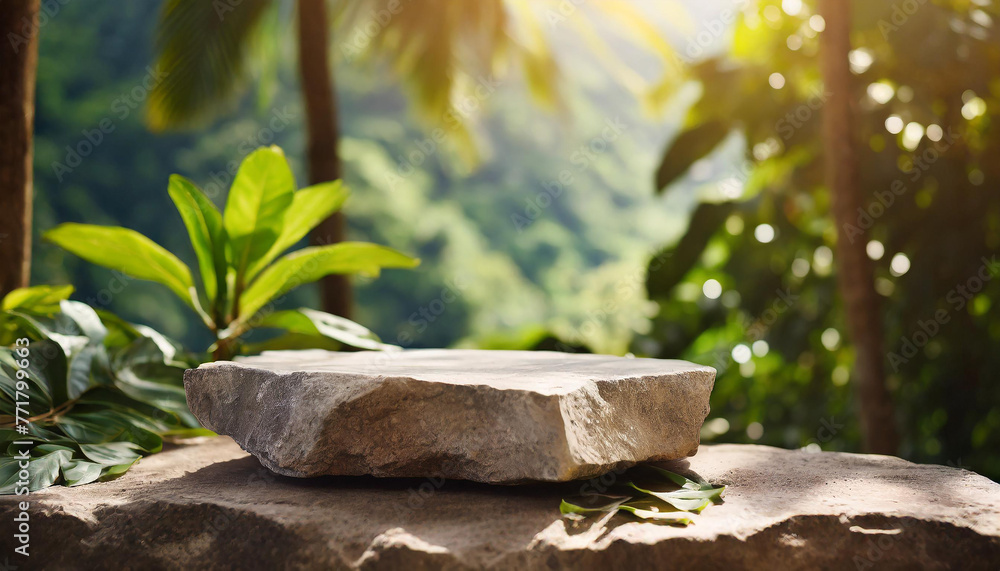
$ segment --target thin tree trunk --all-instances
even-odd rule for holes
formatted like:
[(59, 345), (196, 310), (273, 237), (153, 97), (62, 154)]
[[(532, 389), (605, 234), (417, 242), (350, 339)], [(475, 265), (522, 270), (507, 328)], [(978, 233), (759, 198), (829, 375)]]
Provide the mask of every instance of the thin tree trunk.
[[(341, 164), (338, 149), (338, 124), (336, 94), (328, 54), (329, 44), (328, 29), (329, 25), (325, 0), (298, 0), (298, 33), (300, 77), (306, 112), (307, 146), (308, 167), (310, 183), (314, 184), (340, 179), (342, 175)], [(345, 317), (350, 317), (352, 302), (351, 286), (347, 276), (335, 275), (320, 280), (321, 303), (324, 310)], [(312, 232), (311, 241), (314, 245), (324, 245), (343, 241), (346, 233), (344, 215), (338, 212), (323, 222)]]
[(32, 138), (36, 73), (39, 0), (16, 0), (4, 2), (0, 11), (0, 297), (11, 290), (29, 285), (32, 218)]
[(852, 77), (849, 67), (851, 17), (850, 0), (820, 0), (820, 11), (827, 25), (821, 37), (821, 68), (828, 96), (823, 113), (824, 143), (827, 184), (832, 194), (832, 209), (838, 229), (837, 257), (839, 286), (845, 309), (849, 334), (856, 353), (857, 398), (865, 449), (873, 453), (895, 454), (899, 443), (891, 397), (885, 383), (885, 360), (882, 317), (879, 298), (874, 288), (873, 268), (866, 254), (867, 235), (856, 235), (857, 214), (863, 206), (860, 183), (859, 164), (854, 128)]

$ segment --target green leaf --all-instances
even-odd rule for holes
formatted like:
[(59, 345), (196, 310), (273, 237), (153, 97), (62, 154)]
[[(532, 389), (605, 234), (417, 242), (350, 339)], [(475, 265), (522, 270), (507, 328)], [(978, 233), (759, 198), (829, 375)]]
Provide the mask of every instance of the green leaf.
[(184, 177), (175, 174), (170, 177), (168, 191), (185, 224), (198, 261), (203, 285), (209, 305), (216, 307), (217, 295), (225, 292), (226, 261), (225, 257), (226, 237), (220, 212), (207, 196), (193, 183)]
[(619, 506), (620, 510), (628, 512), (639, 518), (657, 523), (663, 523), (671, 525), (680, 525), (685, 526), (693, 523), (693, 520), (688, 516), (686, 512), (676, 511), (668, 504), (647, 498), (628, 502)]
[[(36, 390), (31, 395), (32, 407), (38, 407), (58, 406), (68, 399), (66, 391), (67, 360), (61, 347), (54, 341), (47, 339), (33, 341), (28, 345), (29, 354), (27, 372), (28, 379)], [(16, 372), (20, 369), (15, 362), (22, 358), (14, 353), (14, 349), (0, 348), (0, 366), (5, 377), (9, 378), (12, 382), (16, 382)], [(30, 358), (31, 355), (48, 357), (42, 359)]]
[(119, 227), (110, 227), (71, 223), (64, 223), (42, 235), (45, 239), (90, 262), (125, 273), (139, 279), (150, 280), (167, 286), (186, 303), (197, 310), (192, 294), (194, 287), (190, 269), (174, 255), (145, 236), (135, 231)]
[(563, 514), (585, 514), (604, 513), (616, 511), (623, 503), (632, 499), (628, 496), (617, 496), (594, 494), (593, 495), (581, 496), (570, 501), (563, 499), (560, 505), (560, 512)]
[(295, 185), (294, 178), (286, 159), (280, 148), (274, 146), (259, 148), (248, 156), (241, 164), (230, 189), (223, 217), (223, 224), (228, 237), (230, 249), (229, 263), (236, 270), (237, 284), (245, 283), (248, 267), (266, 254), (276, 242), (281, 233), (285, 213), (292, 202)]
[(652, 465), (639, 465), (626, 472), (630, 478), (642, 477), (650, 481), (639, 486), (633, 479), (623, 486), (616, 485), (612, 489), (621, 495), (588, 495), (572, 501), (562, 500), (560, 511), (564, 514), (578, 517), (582, 515), (620, 510), (649, 521), (674, 525), (689, 525), (692, 521), (687, 512), (698, 513), (712, 503), (721, 503), (725, 486), (714, 486), (704, 481), (696, 481)]
[(40, 285), (31, 287), (15, 289), (6, 295), (0, 303), (1, 310), (22, 309), (33, 312), (46, 314), (58, 311), (60, 302), (67, 299), (75, 289), (71, 285), (57, 286)]
[(101, 481), (105, 481), (112, 480), (119, 477), (129, 470), (135, 463), (139, 461), (140, 457), (137, 457), (130, 461), (122, 464), (105, 467), (102, 472)]
[(245, 280), (251, 280), (274, 259), (304, 237), (313, 228), (341, 208), (350, 193), (340, 180), (311, 186), (297, 191), (293, 194), (292, 202), (285, 213), (280, 234), (275, 242), (265, 254), (250, 265)]
[(107, 329), (103, 324), (99, 316), (94, 309), (85, 303), (67, 300), (65, 300), (60, 303), (60, 308), (64, 316), (72, 320), (73, 324), (71, 327), (75, 329), (81, 334), (89, 338), (90, 342), (97, 345), (101, 344), (107, 334)]
[(715, 487), (708, 483), (703, 481), (696, 481), (675, 473), (650, 464), (638, 465), (634, 470), (640, 472), (644, 470), (650, 471), (657, 476), (663, 478), (672, 483), (683, 488), (697, 490), (714, 489)]
[(331, 245), (305, 248), (285, 256), (263, 271), (247, 289), (240, 302), (240, 319), (244, 321), (252, 316), (271, 300), (297, 286), (315, 281), (327, 275), (359, 273), (377, 277), (380, 268), (409, 268), (420, 264), (418, 260), (387, 247), (367, 243), (351, 242), (342, 242)]
[(136, 451), (140, 448), (132, 442), (110, 442), (101, 444), (81, 444), (80, 447), (83, 454), (90, 460), (103, 466), (110, 466), (131, 465), (142, 456)]
[[(706, 497), (698, 498), (690, 496), (694, 495), (706, 495), (706, 492), (698, 492), (690, 490), (685, 490), (669, 492), (658, 492), (645, 489), (638, 486), (630, 481), (629, 486), (640, 492), (657, 498), (669, 504), (678, 510), (687, 511), (698, 513), (712, 503), (711, 499)], [(721, 489), (715, 495), (721, 495)]]
[[(71, 348), (67, 353), (68, 364), (67, 391), (68, 398), (77, 398), (87, 390), (99, 382), (92, 373), (95, 367), (107, 367), (105, 350), (102, 344), (107, 331), (97, 314), (92, 308), (84, 303), (66, 300), (61, 303), (62, 315), (70, 319), (83, 336), (64, 336), (52, 333), (51, 338), (57, 341), (61, 338), (67, 343), (60, 342), (64, 349)], [(85, 339), (85, 345), (76, 348), (75, 340)]]
[(102, 465), (84, 460), (70, 460), (61, 466), (62, 477), (66, 485), (71, 487), (86, 484), (95, 481), (101, 476), (102, 470)]
[(266, 9), (276, 3), (271, 0), (242, 0), (238, 3), (207, 2), (203, 0), (167, 0), (162, 5), (157, 37), (158, 56), (154, 69), (166, 71), (153, 87), (148, 99), (147, 120), (153, 130), (200, 125), (215, 116), (217, 112), (234, 104), (247, 79), (247, 60), (248, 48), (258, 31)]
[(655, 176), (655, 187), (661, 191), (686, 172), (698, 160), (706, 156), (723, 141), (730, 131), (730, 126), (717, 120), (702, 123), (678, 135), (670, 145), (665, 153)]
[(335, 351), (342, 349), (343, 344), (325, 336), (294, 333), (287, 333), (273, 338), (258, 342), (243, 344), (237, 353), (244, 355), (252, 355), (267, 351), (313, 349), (321, 349)]
[(364, 327), (348, 319), (312, 309), (302, 308), (295, 310), (288, 310), (269, 313), (259, 320), (253, 319), (250, 325), (254, 327), (283, 329), (288, 332), (327, 337), (353, 347), (374, 350), (394, 350), (399, 348), (393, 345), (382, 343), (376, 334)]
[[(59, 479), (61, 466), (71, 460), (72, 452), (67, 449), (59, 449), (39, 457), (29, 458), (27, 488), (33, 492), (46, 488), (54, 484)], [(7, 476), (0, 485), (0, 495), (13, 494), (18, 487), (19, 473), (18, 461), (10, 457), (10, 461), (1, 464), (0, 475)]]
[(65, 373), (64, 365), (65, 361), (55, 344), (49, 340), (44, 342), (34, 342), (29, 345), (27, 376), (23, 379), (17, 379), (17, 371), (22, 369), (16, 364), (23, 358), (15, 353), (15, 348), (0, 347), (0, 388), (10, 401), (3, 401), (4, 405), (12, 408), (5, 414), (13, 414), (14, 403), (18, 400), (24, 400), (16, 398), (16, 388), (18, 380), (22, 380), (28, 383), (28, 390), (19, 392), (27, 393), (29, 402), (34, 410), (44, 410), (52, 406), (52, 388), (45, 369), (38, 367), (43, 364), (40, 359), (30, 359), (32, 346), (37, 350), (41, 343), (46, 343), (48, 347), (57, 352), (57, 358), (51, 361), (61, 361), (55, 366), (49, 366), (48, 370), (57, 370)]

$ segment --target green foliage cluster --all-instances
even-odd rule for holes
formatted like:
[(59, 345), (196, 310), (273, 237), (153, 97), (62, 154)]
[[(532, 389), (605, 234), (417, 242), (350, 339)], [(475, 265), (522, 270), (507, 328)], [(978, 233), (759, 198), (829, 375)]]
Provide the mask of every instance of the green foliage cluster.
[[(187, 408), (182, 383), (184, 369), (198, 365), (180, 351), (177, 345), (148, 327), (128, 323), (107, 311), (96, 311), (84, 303), (68, 300), (72, 286), (38, 286), (11, 291), (0, 303), (0, 448), (0, 494), (10, 494), (23, 487), (35, 491), (57, 483), (74, 486), (122, 475), (143, 455), (160, 451), (165, 437), (187, 437), (205, 434)], [(18, 454), (29, 449), (28, 483), (18, 485), (22, 471)], [(13, 442), (31, 442), (29, 446)]]
[[(230, 189), (225, 210), (221, 212), (194, 183), (178, 175), (171, 177), (168, 192), (185, 224), (198, 261), (201, 287), (197, 288), (191, 270), (179, 258), (140, 233), (126, 228), (67, 223), (46, 232), (44, 238), (85, 259), (136, 278), (162, 283), (198, 314), (217, 341), (208, 349), (216, 359), (227, 359), (235, 354), (277, 347), (325, 347), (332, 341), (367, 349), (386, 348), (373, 333), (348, 319), (309, 309), (275, 311), (268, 306), (291, 289), (331, 274), (363, 274), (375, 278), (381, 269), (414, 267), (418, 261), (389, 248), (366, 243), (345, 242), (305, 248), (277, 258), (323, 220), (338, 210), (348, 195), (339, 181), (319, 184), (296, 191), (295, 179), (280, 147), (258, 148), (243, 161)], [(241, 336), (256, 327), (283, 330), (288, 336), (248, 347), (240, 342)]]
[[(857, 449), (859, 440), (849, 380), (853, 361), (832, 265), (837, 229), (829, 213), (830, 195), (824, 184), (820, 113), (825, 101), (817, 63), (819, 21), (809, 2), (794, 16), (783, 12), (780, 2), (772, 1), (749, 7), (736, 27), (730, 52), (694, 65), (692, 71), (702, 93), (687, 115), (687, 127), (668, 149), (656, 181), (662, 189), (677, 181), (698, 182), (700, 200), (684, 236), (650, 263), (646, 287), (660, 308), (651, 332), (634, 340), (633, 350), (645, 355), (686, 358), (717, 367), (720, 373), (712, 398), (712, 413), (729, 421), (707, 424), (708, 439), (763, 442), (788, 447), (811, 445), (837, 449)], [(1000, 163), (993, 159), (1000, 150), (1000, 84), (991, 72), (1000, 66), (1000, 44), (996, 40), (997, 6), (955, 1), (923, 3), (902, 22), (889, 3), (855, 2), (852, 66), (855, 78), (862, 186), (865, 206), (847, 229), (849, 237), (869, 231), (868, 251), (876, 270), (875, 288), (883, 297), (889, 383), (905, 438), (901, 454), (916, 460), (966, 466), (995, 478), (1000, 474), (1000, 409), (1000, 385), (995, 380), (1000, 354), (989, 349), (1000, 340), (995, 306), (1000, 294), (996, 256), (1000, 251), (1000, 195), (993, 191), (1000, 180)], [(745, 155), (735, 173), (730, 164), (733, 149)], [(708, 280), (717, 280), (721, 290), (708, 297)]]
[(722, 503), (725, 486), (716, 486), (704, 481), (696, 481), (653, 465), (638, 465), (620, 474), (620, 484), (614, 484), (602, 493), (586, 494), (561, 500), (560, 512), (572, 519), (582, 518), (589, 515), (611, 513), (621, 511), (647, 522), (683, 526), (693, 523), (690, 514), (698, 514), (710, 505)]

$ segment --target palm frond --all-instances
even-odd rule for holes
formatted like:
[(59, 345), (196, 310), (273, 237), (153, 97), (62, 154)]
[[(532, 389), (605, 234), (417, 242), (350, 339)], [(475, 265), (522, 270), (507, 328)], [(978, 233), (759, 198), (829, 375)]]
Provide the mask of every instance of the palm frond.
[(268, 7), (272, 4), (272, 0), (245, 0), (236, 4), (198, 0), (168, 0), (163, 4), (158, 31), (156, 67), (166, 77), (151, 90), (147, 110), (147, 122), (153, 130), (196, 126), (210, 120), (221, 110), (232, 105), (246, 84), (247, 58), (250, 44)]

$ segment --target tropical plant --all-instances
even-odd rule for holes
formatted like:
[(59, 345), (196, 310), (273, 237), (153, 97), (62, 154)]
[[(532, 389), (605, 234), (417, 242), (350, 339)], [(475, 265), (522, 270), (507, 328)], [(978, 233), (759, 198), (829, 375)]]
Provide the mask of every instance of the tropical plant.
[(215, 359), (226, 359), (239, 352), (260, 350), (274, 346), (288, 347), (288, 337), (252, 346), (241, 344), (241, 336), (255, 328), (280, 329), (293, 336), (296, 346), (326, 346), (330, 340), (359, 348), (380, 349), (391, 347), (380, 342), (375, 334), (348, 319), (309, 309), (273, 311), (273, 305), (289, 290), (331, 274), (359, 274), (376, 277), (382, 268), (408, 268), (417, 265), (419, 261), (389, 248), (368, 243), (348, 242), (308, 247), (278, 258), (325, 218), (339, 210), (349, 193), (338, 180), (297, 190), (293, 175), (281, 149), (274, 146), (255, 150), (241, 164), (230, 189), (224, 212), (220, 211), (195, 184), (180, 175), (171, 176), (168, 191), (187, 229), (200, 269), (200, 287), (196, 286), (191, 270), (179, 258), (140, 233), (126, 228), (67, 223), (45, 232), (44, 238), (88, 261), (143, 279), (163, 284), (198, 314), (217, 340), (209, 349)]
[[(60, 482), (69, 487), (118, 476), (128, 470), (141, 456), (159, 451), (165, 437), (187, 437), (212, 433), (201, 428), (187, 408), (182, 382), (184, 369), (197, 365), (172, 342), (148, 327), (130, 324), (108, 312), (96, 311), (84, 303), (68, 300), (73, 286), (37, 286), (13, 290), (0, 303), (0, 453), (0, 494), (10, 494), (23, 487), (34, 491)], [(23, 480), (21, 458), (28, 455), (27, 480)]]
[(698, 514), (710, 505), (721, 503), (726, 486), (716, 486), (701, 480), (697, 481), (650, 464), (641, 464), (624, 472), (607, 489), (595, 490), (561, 501), (560, 512), (571, 519), (579, 519), (590, 515), (612, 513), (621, 511), (651, 523), (685, 526), (693, 523), (690, 514)]
[[(327, 0), (297, 0), (298, 65), (306, 114), (308, 174), (311, 185), (343, 178), (338, 144), (338, 125), (335, 80), (328, 56), (331, 35), (337, 37), (338, 51), (350, 60), (368, 57), (387, 61), (413, 93), (416, 109), (429, 118), (435, 128), (446, 127), (458, 144), (453, 146), (467, 162), (476, 162), (476, 146), (465, 127), (465, 115), (453, 108), (454, 102), (513, 61), (521, 68), (534, 97), (548, 107), (557, 102), (557, 66), (549, 48), (542, 20), (550, 27), (568, 21), (619, 82), (643, 96), (662, 98), (674, 77), (676, 55), (659, 32), (628, 0), (609, 0), (582, 8), (554, 0), (534, 6), (523, 0), (481, 0), (473, 3), (448, 0), (366, 0), (355, 2), (334, 2), (333, 16), (327, 13)], [(272, 0), (248, 0), (238, 3), (168, 0), (163, 6), (157, 41), (159, 52), (156, 65), (169, 73), (150, 93), (147, 119), (154, 131), (203, 124), (234, 103), (243, 92), (250, 67), (247, 60), (253, 46), (267, 46), (260, 53), (277, 52), (274, 14), (277, 3)], [(587, 17), (576, 17), (590, 13), (603, 24), (614, 22), (623, 28), (622, 36), (647, 48), (668, 64), (664, 81), (652, 87), (614, 54)], [(333, 275), (320, 284), (323, 309), (349, 318), (352, 291), (347, 280)], [(338, 213), (318, 225), (312, 236), (313, 244), (341, 241), (346, 235), (344, 218)], [(687, 21), (686, 12), (669, 1), (671, 23), (683, 29)], [(264, 56), (261, 67), (273, 69), (275, 63)]]

